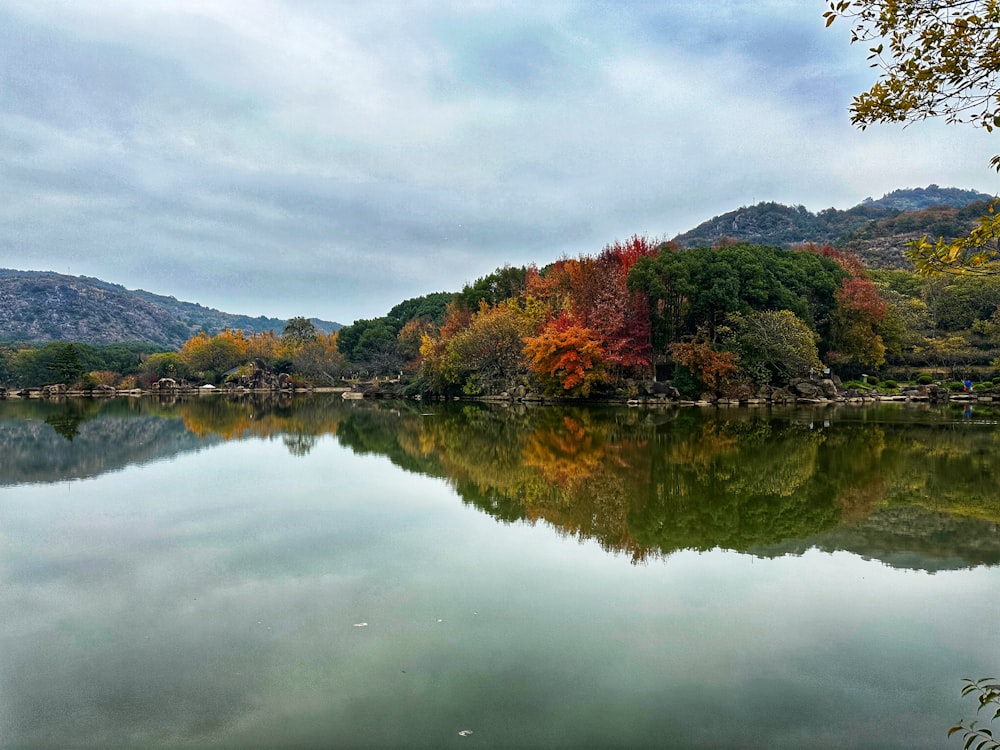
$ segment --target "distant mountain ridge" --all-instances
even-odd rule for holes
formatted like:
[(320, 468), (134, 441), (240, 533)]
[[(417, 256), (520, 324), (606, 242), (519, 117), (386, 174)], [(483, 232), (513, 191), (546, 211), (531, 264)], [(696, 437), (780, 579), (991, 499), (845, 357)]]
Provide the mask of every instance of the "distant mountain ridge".
[[(232, 314), (140, 290), (128, 290), (119, 285), (89, 277), (65, 275), (46, 271), (23, 271), (0, 268), (0, 341), (15, 341), (41, 343), (52, 341), (72, 341), (94, 344), (141, 342), (174, 349), (201, 330), (213, 335), (227, 328), (253, 333), (283, 330), (287, 320)], [(338, 323), (312, 319), (318, 330), (331, 332), (342, 327)]]
[[(283, 330), (286, 320), (232, 314), (140, 290), (132, 290), (95, 278), (59, 274), (54, 272), (0, 269), (0, 342), (25, 342), (74, 341), (91, 344), (141, 342), (174, 349), (202, 329), (213, 335), (227, 328), (252, 333)], [(714, 246), (730, 241), (785, 247), (807, 244), (830, 245), (853, 252), (870, 268), (911, 268), (902, 255), (907, 243), (922, 236), (953, 238), (969, 231), (994, 197), (977, 191), (932, 186), (897, 190), (876, 200), (869, 198), (849, 210), (826, 209), (814, 214), (802, 206), (790, 206), (768, 201), (719, 215), (672, 239), (681, 248)], [(331, 332), (342, 327), (339, 323), (311, 319), (319, 331)]]
[[(880, 243), (882, 250), (869, 254), (878, 262), (880, 256), (888, 256), (892, 263), (881, 261), (874, 264), (900, 266), (905, 241), (922, 235), (954, 237), (968, 230), (985, 209), (992, 196), (976, 191), (941, 187), (932, 184), (925, 188), (899, 189), (876, 200), (870, 198), (847, 210), (829, 208), (814, 214), (801, 206), (789, 206), (773, 202), (763, 202), (751, 207), (743, 207), (715, 217), (672, 239), (681, 247), (713, 246), (727, 240), (788, 247), (809, 243), (838, 246), (853, 250), (867, 260), (864, 240), (891, 235), (907, 235), (895, 243)], [(906, 213), (910, 219), (889, 233), (872, 231), (878, 223), (899, 217)], [(853, 241), (855, 248), (845, 247)]]

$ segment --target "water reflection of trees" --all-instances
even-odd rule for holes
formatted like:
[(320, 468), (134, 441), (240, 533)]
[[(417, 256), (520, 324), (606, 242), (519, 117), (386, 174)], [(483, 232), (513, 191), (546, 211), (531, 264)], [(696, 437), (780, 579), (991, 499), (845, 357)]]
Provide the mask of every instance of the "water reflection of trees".
[[(896, 507), (918, 506), (930, 511), (989, 521), (981, 530), (995, 540), (995, 524), (1000, 517), (997, 487), (1000, 474), (990, 463), (997, 438), (993, 430), (917, 422), (840, 422), (834, 413), (828, 421), (798, 419), (798, 413), (685, 411), (657, 414), (596, 408), (498, 409), (469, 405), (454, 409), (439, 407), (434, 416), (396, 419), (380, 442), (393, 445), (384, 453), (410, 469), (448, 478), (463, 499), (502, 520), (543, 520), (566, 535), (597, 539), (605, 549), (626, 553), (636, 560), (681, 549), (758, 549), (790, 539), (816, 538), (846, 525), (879, 524), (872, 514)], [(919, 524), (933, 523), (937, 537), (928, 554), (940, 554), (940, 522), (926, 513), (910, 513), (914, 526), (906, 534), (911, 541), (920, 537)], [(386, 421), (366, 412), (356, 412), (351, 434), (367, 434), (366, 445), (375, 442), (369, 431)], [(962, 525), (964, 535), (975, 526)]]
[[(566, 535), (598, 541), (605, 549), (625, 554), (637, 561), (683, 549), (706, 550), (718, 547), (744, 551), (772, 548), (789, 540), (816, 539), (842, 528), (867, 524), (873, 534), (892, 508), (918, 507), (927, 512), (895, 514), (895, 525), (908, 524), (906, 539), (920, 539), (920, 524), (934, 523), (934, 555), (946, 547), (941, 528), (956, 527), (966, 536), (978, 522), (995, 540), (975, 555), (980, 562), (1000, 553), (995, 531), (1000, 515), (1000, 472), (995, 465), (998, 434), (994, 426), (978, 426), (910, 411), (844, 410), (812, 415), (799, 411), (705, 411), (690, 409), (655, 412), (597, 407), (491, 407), (482, 404), (347, 402), (333, 395), (296, 399), (283, 396), (266, 399), (191, 398), (173, 402), (145, 400), (127, 405), (46, 405), (44, 419), (58, 429), (126, 410), (179, 418), (192, 434), (219, 439), (280, 438), (294, 455), (308, 455), (320, 437), (328, 434), (357, 453), (383, 455), (406, 470), (446, 478), (464, 501), (503, 521), (544, 522)], [(941, 524), (942, 515), (963, 518), (963, 524)]]

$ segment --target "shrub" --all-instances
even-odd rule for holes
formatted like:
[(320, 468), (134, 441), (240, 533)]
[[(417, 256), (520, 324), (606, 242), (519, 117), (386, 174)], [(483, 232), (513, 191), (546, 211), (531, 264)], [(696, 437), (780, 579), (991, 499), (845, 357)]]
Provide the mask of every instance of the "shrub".
[(697, 399), (701, 391), (701, 386), (693, 376), (688, 368), (682, 365), (676, 365), (672, 383), (684, 397), (691, 399)]
[(888, 390), (898, 389), (898, 385), (897, 381), (889, 379), (881, 382), (881, 387)]
[(959, 392), (964, 390), (964, 383), (960, 381), (951, 381), (945, 384), (945, 386), (949, 391), (955, 392)]
[(921, 373), (916, 379), (916, 383), (920, 385), (929, 385), (933, 383), (934, 379), (931, 375), (926, 373)]

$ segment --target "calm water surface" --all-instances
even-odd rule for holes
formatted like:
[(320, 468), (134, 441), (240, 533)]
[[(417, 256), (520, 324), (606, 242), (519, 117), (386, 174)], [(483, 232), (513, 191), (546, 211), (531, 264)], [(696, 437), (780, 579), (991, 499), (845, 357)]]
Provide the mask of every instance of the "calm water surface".
[(1000, 673), (1000, 472), (997, 415), (984, 410), (893, 408), (806, 411), (562, 409), (502, 409), (473, 405), (346, 403), (334, 397), (232, 403), (213, 396), (187, 401), (0, 402), (0, 747), (606, 748), (677, 747), (816, 748), (961, 747), (946, 729), (975, 708), (960, 698), (961, 678)]

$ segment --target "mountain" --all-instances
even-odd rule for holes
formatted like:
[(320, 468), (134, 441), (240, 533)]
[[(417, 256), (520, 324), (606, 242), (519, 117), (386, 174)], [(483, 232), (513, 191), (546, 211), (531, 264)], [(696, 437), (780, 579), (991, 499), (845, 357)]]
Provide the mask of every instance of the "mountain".
[[(251, 333), (283, 330), (286, 320), (232, 314), (140, 290), (130, 291), (119, 285), (88, 277), (63, 275), (52, 272), (0, 269), (0, 342), (18, 341), (40, 343), (60, 340), (95, 344), (141, 342), (174, 349), (202, 329), (213, 335), (229, 327)], [(719, 215), (672, 239), (681, 247), (715, 246), (727, 240), (786, 247), (806, 244), (829, 245), (853, 252), (870, 268), (911, 268), (902, 255), (908, 242), (923, 236), (953, 238), (968, 232), (985, 212), (991, 196), (975, 191), (931, 185), (925, 188), (895, 190), (876, 200), (870, 198), (847, 210), (829, 208), (814, 214), (804, 207), (765, 202)], [(316, 328), (328, 333), (343, 327), (338, 323), (311, 319)]]
[(830, 208), (813, 214), (802, 206), (789, 206), (772, 202), (763, 202), (751, 207), (744, 207), (713, 218), (672, 239), (682, 248), (716, 245), (727, 240), (788, 247), (809, 243), (839, 247), (855, 252), (870, 265), (877, 267), (906, 267), (901, 254), (907, 241), (924, 236), (953, 238), (971, 229), (976, 219), (984, 213), (992, 196), (975, 191), (931, 185), (926, 188), (896, 190), (877, 200), (869, 198), (847, 211)]
[[(253, 333), (271, 330), (280, 333), (288, 321), (275, 318), (236, 315), (140, 290), (130, 291), (121, 286), (94, 278), (46, 272), (0, 269), (0, 341), (46, 342), (53, 341), (72, 341), (95, 344), (142, 342), (173, 349), (201, 330), (213, 335), (227, 328)], [(342, 327), (337, 323), (312, 319), (318, 330), (331, 332)]]

